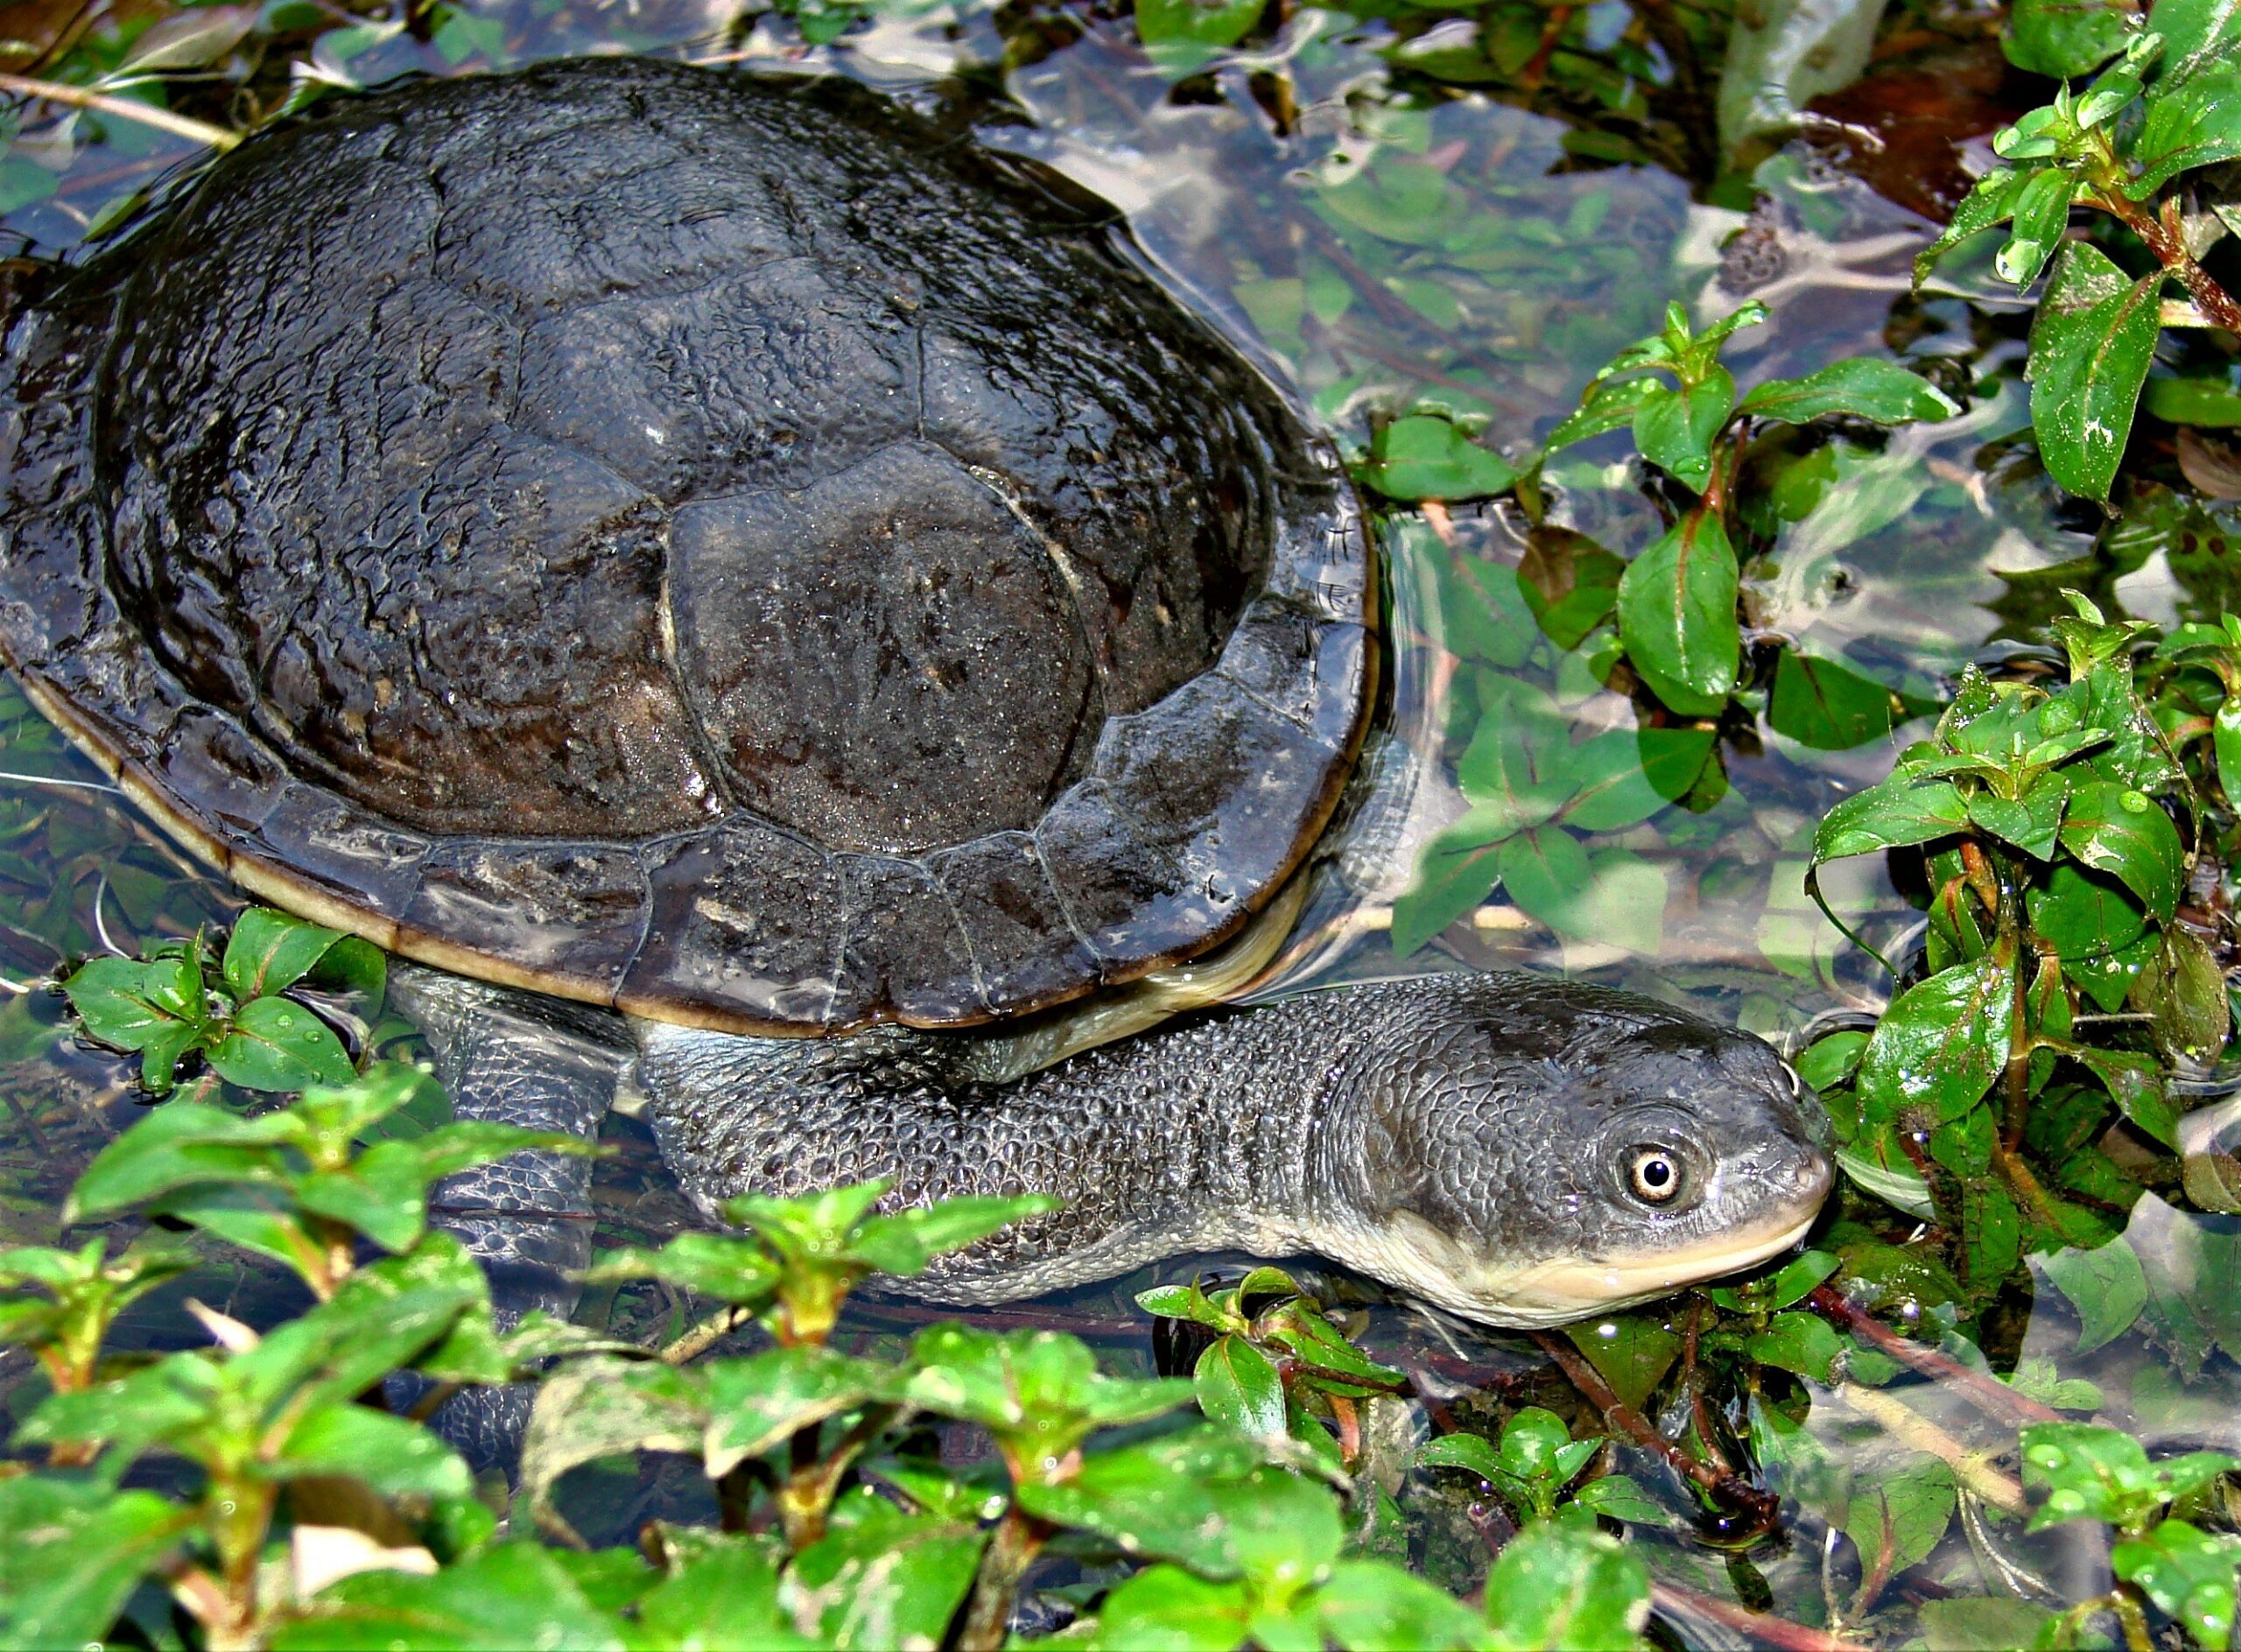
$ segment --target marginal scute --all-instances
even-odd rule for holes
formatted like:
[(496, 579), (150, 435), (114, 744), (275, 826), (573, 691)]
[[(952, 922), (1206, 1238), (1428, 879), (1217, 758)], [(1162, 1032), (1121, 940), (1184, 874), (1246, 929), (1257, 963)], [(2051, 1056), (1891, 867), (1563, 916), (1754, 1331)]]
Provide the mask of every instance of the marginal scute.
[(405, 930), (477, 953), (506, 953), (526, 969), (572, 987), (571, 995), (611, 1000), (642, 943), (647, 917), (647, 879), (635, 850), (593, 843), (469, 840), (435, 845), (420, 868), (418, 888), (400, 920)]
[(0, 651), (48, 712), (178, 838), (261, 896), (443, 966), (688, 1023), (741, 1030), (832, 1033), (882, 1019), (949, 1026), (1040, 1009), (1205, 951), (1268, 899), (1324, 824), (1355, 747), (1370, 684), (1368, 544), (1337, 454), (1247, 363), (1158, 287), (1108, 207), (1035, 163), (987, 152), (861, 88), (642, 61), (587, 60), (330, 101), (253, 137), (74, 270), (0, 271)]
[(992, 1014), (1006, 1007), (1035, 1007), (1060, 1001), (1078, 992), (1079, 981), (1099, 978), (1100, 962), (1077, 936), (1030, 833), (995, 833), (929, 857), (928, 864), (960, 916), (978, 975), (982, 1002)]
[(616, 1002), (626, 1009), (657, 1004), (672, 1018), (721, 1025), (743, 1013), (764, 1023), (814, 1029), (829, 1025), (846, 910), (841, 876), (833, 857), (788, 833), (742, 819), (643, 852), (650, 885), (649, 921), (643, 944), (621, 983)]

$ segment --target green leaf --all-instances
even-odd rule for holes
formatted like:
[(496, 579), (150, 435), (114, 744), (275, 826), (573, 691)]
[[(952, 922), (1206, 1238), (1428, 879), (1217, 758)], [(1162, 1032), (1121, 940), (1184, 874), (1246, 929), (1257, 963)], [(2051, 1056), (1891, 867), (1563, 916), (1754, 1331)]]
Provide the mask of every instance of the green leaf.
[(1989, 791), (1977, 792), (1969, 801), (1970, 819), (1977, 826), (2041, 861), (2052, 861), (2058, 841), (2060, 828), (2070, 793), (2069, 784), (2060, 774), (2046, 773), (2019, 799), (2006, 799)]
[(90, 1038), (119, 1050), (143, 1053), (143, 1084), (158, 1094), (171, 1088), (177, 1063), (205, 1034), (209, 1022), (200, 991), (199, 969), (193, 960), (181, 958), (147, 964), (120, 958), (94, 959), (60, 983)]
[(1560, 650), (1570, 651), (1612, 615), (1626, 562), (1595, 541), (1573, 531), (1546, 524), (1532, 530), (1516, 573), (1520, 592), (1543, 633)]
[(1202, 1412), (1211, 1420), (1255, 1436), (1282, 1438), (1288, 1432), (1284, 1386), (1274, 1366), (1248, 1339), (1234, 1334), (1222, 1337), (1199, 1356), (1194, 1373), (1194, 1389)]
[(706, 1369), (595, 1355), (568, 1361), (545, 1376), (538, 1386), (522, 1447), (519, 1467), (519, 1488), (538, 1511), (549, 1508), (551, 1487), (572, 1468), (602, 1458), (646, 1450), (691, 1453), (702, 1450), (710, 1425)]
[(1609, 1316), (1589, 1324), (1566, 1326), (1564, 1332), (1627, 1406), (1640, 1411), (1680, 1354), (1683, 1340), (1657, 1316), (1647, 1311)]
[(1458, 501), (1501, 493), (1514, 484), (1517, 472), (1499, 455), (1476, 443), (1445, 417), (1421, 413), (1395, 420), (1373, 435), (1369, 463), (1362, 469), (1363, 479), (1386, 496), (1401, 501)]
[(1646, 376), (1615, 379), (1598, 378), (1584, 394), (1579, 408), (1549, 432), (1542, 450), (1544, 459), (1573, 444), (1633, 424), (1637, 413), (1654, 396), (1669, 391), (1656, 380)]
[(2069, 1051), (2102, 1079), (2122, 1111), (2150, 1135), (2170, 1148), (2177, 1146), (2178, 1113), (2164, 1089), (2161, 1072), (2151, 1060), (2139, 1055), (2087, 1047)]
[(2173, 90), (2161, 88), (2148, 100), (2145, 122), (2130, 146), (2130, 159), (2143, 170), (2125, 189), (2133, 200), (2146, 201), (2179, 172), (2233, 159), (2241, 153), (2241, 68), (2227, 64), (2210, 69)]
[(1640, 1647), (1649, 1609), (1649, 1578), (1645, 1566), (1631, 1550), (1603, 1534), (1558, 1524), (1539, 1523), (1528, 1527), (1506, 1545), (1488, 1573), (1485, 1591), (1487, 1620), (1500, 1652), (1594, 1652)]
[(1619, 728), (1596, 735), (1560, 756), (1561, 773), (1578, 787), (1557, 817), (1567, 824), (1586, 832), (1617, 832), (1639, 825), (1669, 806), (1669, 799), (1644, 771), (1643, 743), (1636, 730)]
[(1956, 1501), (1952, 1470), (1940, 1459), (1921, 1455), (1898, 1472), (1856, 1479), (1844, 1528), (1866, 1564), (1877, 1564), (1886, 1549), (1891, 1557), (1888, 1570), (1894, 1574), (1926, 1558), (1945, 1533)]
[(309, 1602), (306, 1615), (282, 1620), (271, 1634), (275, 1652), (356, 1652), (371, 1646), (446, 1649), (499, 1646), (566, 1648), (572, 1652), (623, 1652), (623, 1628), (611, 1615), (594, 1607), (556, 1556), (531, 1543), (508, 1543), (488, 1547), (430, 1577), (383, 1570), (358, 1572), (331, 1585)]
[(223, 1037), (209, 1051), (210, 1065), (228, 1082), (258, 1091), (295, 1091), (314, 1084), (345, 1085), (357, 1074), (337, 1036), (317, 1015), (290, 999), (262, 996), (242, 1005)]
[(1632, 426), (1635, 442), (1643, 457), (1701, 493), (1710, 481), (1712, 446), (1736, 403), (1733, 376), (1723, 367), (1714, 367), (1700, 383), (1683, 390), (1658, 386), (1636, 408)]
[(1921, 1109), (1942, 1123), (1959, 1118), (1984, 1095), (2007, 1061), (2015, 1009), (2015, 980), (2011, 964), (1995, 954), (1945, 970), (1908, 989), (1893, 1002), (1872, 1036), (1858, 1072), (1858, 1086), (1861, 1097), (1887, 1117), (1901, 1118)]
[(1915, 1608), (1923, 1629), (1922, 1644), (1926, 1652), (1985, 1652), (1986, 1648), (2032, 1647), (2041, 1629), (2055, 1617), (2052, 1610), (2034, 1603), (2006, 1598), (1964, 1597), (1925, 1600)]
[(0, 1591), (0, 1641), (12, 1647), (85, 1647), (109, 1642), (111, 1629), (140, 1578), (152, 1572), (172, 1547), (199, 1523), (195, 1509), (174, 1506), (150, 1490), (113, 1493), (98, 1483), (28, 1473), (0, 1480), (0, 1552), (4, 1552), (6, 1585)]
[(1756, 386), (1744, 397), (1739, 411), (1746, 416), (1799, 425), (1828, 415), (1844, 415), (1889, 426), (1915, 420), (1938, 422), (1960, 411), (1958, 405), (1934, 385), (1898, 363), (1872, 357), (1842, 359), (1801, 378), (1771, 380)]
[(2139, 8), (2129, 0), (2016, 0), (2001, 39), (2009, 60), (2027, 72), (2055, 79), (2077, 78), (2089, 74), (2122, 50), (2139, 23)]
[(2105, 500), (2130, 434), (2135, 410), (2160, 333), (2160, 297), (2167, 275), (2160, 270), (2135, 282), (2090, 243), (2067, 243), (2057, 258), (2031, 331), (2028, 364), (2033, 422), (2048, 472), (2070, 493)]
[(1139, 39), (1147, 48), (1179, 45), (1221, 47), (1233, 46), (1253, 29), (1263, 9), (1263, 0), (1146, 0), (1134, 10)]
[(2160, 942), (2138, 974), (2127, 1000), (2132, 1008), (2151, 1016), (2157, 1043), (2167, 1056), (2203, 1063), (2214, 1061), (2223, 1049), (2230, 1029), (2230, 1010), (2223, 972), (2207, 944), (2193, 931), (2175, 924), (2164, 930)]
[(1017, 1475), (1053, 1471), (1087, 1435), (1098, 1428), (1144, 1421), (1190, 1402), (1192, 1387), (1184, 1381), (1127, 1381), (1101, 1374), (1090, 1350), (1078, 1339), (1056, 1332), (1022, 1331), (1001, 1335), (958, 1325), (936, 1325), (920, 1333), (912, 1346), (913, 1370), (902, 1394), (914, 1406), (987, 1428)]
[(2110, 1560), (2116, 1577), (2140, 1587), (2162, 1612), (2181, 1622), (2205, 1652), (2227, 1652), (2232, 1642), (2236, 1610), (2236, 1569), (2241, 1565), (2241, 1541), (2228, 1534), (2212, 1535), (2179, 1519), (2166, 1519), (2141, 1537), (2116, 1544)]
[(2125, 1241), (2119, 1237), (2095, 1248), (2068, 1248), (2044, 1255), (2040, 1260), (2052, 1283), (2077, 1312), (2081, 1326), (2076, 1353), (2083, 1354), (2104, 1346), (2131, 1329), (2147, 1304), (2147, 1283), (2138, 1256)]
[(229, 938), (221, 965), (221, 974), (238, 1002), (278, 994), (306, 975), (342, 937), (341, 933), (269, 909), (250, 908), (242, 913)]
[(1792, 649), (1784, 649), (1779, 657), (1767, 712), (1768, 721), (1778, 733), (1815, 749), (1846, 749), (1886, 735), (1891, 731), (1893, 696), (1887, 688), (1841, 665)]
[(931, 1206), (910, 1208), (865, 1220), (852, 1237), (850, 1249), (878, 1272), (909, 1277), (921, 1272), (935, 1257), (964, 1248), (1016, 1222), (1059, 1209), (1062, 1201), (1043, 1194), (1011, 1197), (967, 1196), (946, 1199)]
[(1501, 877), (1496, 847), (1513, 831), (1500, 812), (1481, 806), (1428, 841), (1420, 853), (1416, 881), (1395, 901), (1392, 923), (1392, 944), (1396, 958), (1409, 956), (1489, 897)]
[(2110, 782), (2096, 781), (2076, 788), (2060, 834), (2062, 846), (2083, 865), (2118, 879), (2160, 919), (2168, 922), (2184, 889), (2187, 855), (2175, 827), (2162, 808), (2140, 791)]
[(1669, 707), (1685, 715), (1710, 715), (1720, 710), (1736, 683), (1740, 636), (1737, 617), (1738, 572), (1733, 551), (1718, 516), (1700, 510), (1680, 520), (1630, 563), (1620, 583), (1618, 608), (1620, 633), (1632, 664), (1646, 683)]
[(1417, 1467), (1451, 1467), (1472, 1473), (1492, 1485), (1502, 1487), (1513, 1476), (1493, 1443), (1479, 1435), (1459, 1431), (1432, 1438), (1416, 1450), (1413, 1460)]
[(880, 1652), (896, 1647), (937, 1647), (970, 1588), (987, 1538), (971, 1524), (898, 1509), (869, 1487), (857, 1487), (835, 1501), (825, 1538), (804, 1550), (794, 1561), (782, 1596), (798, 1624), (813, 1623), (818, 1634), (832, 1647)]
[(1661, 1526), (1674, 1523), (1667, 1510), (1626, 1475), (1609, 1474), (1587, 1482), (1571, 1496), (1569, 1506), (1630, 1524)]
[(2071, 205), (2080, 186), (2060, 167), (2048, 166), (2028, 171), (2013, 201), (2013, 226), (2009, 242), (1994, 258), (1997, 275), (2020, 289), (2030, 285), (2064, 237)]
[(1396, 1565), (1373, 1558), (1340, 1561), (1314, 1598), (1314, 1608), (1322, 1629), (1314, 1645), (1331, 1644), (1357, 1652), (1444, 1652), (1483, 1646), (1487, 1633), (1477, 1614), (1443, 1591)]
[(2241, 694), (2223, 700), (2213, 720), (2213, 739), (2218, 783), (2224, 792), (2229, 808), (2241, 808)]
[(1502, 884), (1521, 911), (1562, 933), (1577, 934), (1577, 897), (1589, 878), (1588, 855), (1575, 838), (1559, 827), (1546, 827), (1523, 833), (1504, 841), (1495, 853)]
[(2163, 94), (2183, 84), (2198, 74), (2230, 60), (2237, 45), (2241, 45), (2241, 10), (2233, 0), (2155, 0), (2149, 15), (2149, 28), (2163, 40), (2163, 57), (2157, 90)]
[(1746, 1346), (1746, 1355), (1760, 1363), (1807, 1375), (1824, 1384), (1832, 1381), (1834, 1363), (1844, 1348), (1844, 1341), (1825, 1321), (1809, 1312), (1788, 1312), (1774, 1314), (1764, 1331), (1752, 1335)]
[(1795, 1059), (1796, 1069), (1808, 1086), (1819, 1092), (1847, 1079), (1856, 1068), (1869, 1036), (1863, 1031), (1845, 1030), (1829, 1034), (1818, 1039)]
[(2027, 1529), (2036, 1531), (2072, 1519), (2094, 1519), (2128, 1528), (2142, 1524), (2162, 1505), (2236, 1466), (2235, 1459), (2215, 1452), (2195, 1452), (2151, 1465), (2140, 1443), (2121, 1431), (2092, 1424), (2034, 1424), (2020, 1431), (2025, 1489), (2046, 1491), (2047, 1500), (2031, 1518)]
[[(2115, 880), (2089, 873), (2065, 861), (2055, 863), (2043, 885), (2027, 891), (2027, 903), (2034, 933), (2041, 939), (2054, 945), (2064, 964), (2112, 954), (2142, 939), (2147, 923), (2146, 914)], [(2126, 991), (2119, 986), (2114, 1002), (2122, 1003)], [(2129, 970), (2124, 978), (2126, 986), (2132, 977)]]
[(758, 1306), (769, 1300), (776, 1286), (779, 1270), (758, 1241), (736, 1235), (685, 1232), (657, 1249), (627, 1248), (599, 1255), (586, 1278), (594, 1283), (655, 1277), (692, 1292), (734, 1305)]
[(2039, 169), (1999, 165), (1981, 178), (1955, 209), (1944, 230), (1914, 260), (1913, 280), (1917, 289), (1927, 278), (1939, 259), (1952, 247), (2011, 218), (2023, 192)]
[(779, 1601), (779, 1576), (772, 1559), (757, 1541), (699, 1531), (697, 1545), (688, 1555), (672, 1557), (671, 1575), (636, 1600), (635, 1648), (704, 1648), (752, 1647), (762, 1652), (811, 1652), (818, 1643), (802, 1635)]
[(706, 1405), (709, 1420), (702, 1455), (707, 1477), (719, 1480), (741, 1461), (776, 1448), (800, 1430), (885, 1398), (899, 1388), (901, 1378), (884, 1366), (819, 1346), (774, 1347), (745, 1358), (716, 1361), (706, 1367)]
[(473, 1495), (474, 1478), (465, 1461), (444, 1440), (419, 1424), (355, 1403), (342, 1402), (312, 1409), (290, 1430), (271, 1464), (275, 1478), (316, 1476), (356, 1480), (383, 1496), (425, 1496), (444, 1500)]
[(1233, 1582), (1209, 1582), (1169, 1564), (1149, 1567), (1126, 1579), (1107, 1596), (1099, 1617), (1093, 1647), (1115, 1648), (1161, 1648), (1163, 1652), (1229, 1652), (1245, 1642), (1252, 1614), (1253, 1599), (1244, 1585)]

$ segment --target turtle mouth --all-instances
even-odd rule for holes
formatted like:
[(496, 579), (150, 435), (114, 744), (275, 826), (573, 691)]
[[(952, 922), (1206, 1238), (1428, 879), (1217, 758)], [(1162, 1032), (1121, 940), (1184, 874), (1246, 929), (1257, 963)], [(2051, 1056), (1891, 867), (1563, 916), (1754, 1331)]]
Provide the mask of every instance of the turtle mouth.
[(1776, 1210), (1751, 1223), (1725, 1227), (1687, 1243), (1600, 1256), (1563, 1256), (1505, 1261), (1465, 1254), (1455, 1241), (1411, 1216), (1394, 1225), (1373, 1270), (1441, 1307), (1480, 1323), (1507, 1327), (1537, 1328), (1565, 1324), (1670, 1295), (1688, 1286), (1746, 1270), (1795, 1246), (1812, 1228), (1834, 1179), (1830, 1162), (1816, 1153), (1796, 1166), (1795, 1184)]

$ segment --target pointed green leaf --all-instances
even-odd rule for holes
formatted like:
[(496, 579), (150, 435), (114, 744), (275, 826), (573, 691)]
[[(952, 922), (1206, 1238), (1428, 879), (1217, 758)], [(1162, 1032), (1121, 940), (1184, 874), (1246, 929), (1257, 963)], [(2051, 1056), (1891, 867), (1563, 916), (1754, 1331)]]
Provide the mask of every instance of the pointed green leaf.
[(2057, 259), (2032, 328), (2027, 376), (2030, 379), (2033, 422), (2047, 470), (2070, 493), (2105, 500), (2129, 437), (2136, 407), (2160, 330), (2160, 297), (2167, 275), (2162, 271), (2134, 281), (2090, 243), (2070, 243)]
[(2002, 36), (2008, 60), (2027, 72), (2054, 79), (2077, 78), (2089, 74), (2122, 50), (2140, 22), (2140, 8), (2128, 0), (2017, 0)]
[(1486, 496), (1505, 491), (1514, 482), (1517, 472), (1502, 457), (1478, 444), (1444, 416), (1412, 415), (1387, 425), (1373, 437), (1369, 463), (1362, 470), (1364, 480), (1386, 496), (1401, 501), (1456, 501)]
[(1772, 380), (1756, 386), (1741, 401), (1739, 412), (1758, 418), (1799, 424), (1823, 416), (1842, 414), (1889, 426), (1916, 420), (1936, 422), (1960, 411), (1957, 404), (1934, 385), (1898, 363), (1872, 357), (1843, 359), (1801, 378)]
[(2015, 979), (2011, 962), (1992, 954), (1943, 971), (1910, 988), (1893, 1002), (1872, 1035), (1863, 1058), (1857, 1082), (1860, 1096), (1889, 1118), (1921, 1110), (1943, 1123), (1961, 1117), (1985, 1093), (2008, 1059), (2015, 1008)]
[(2075, 789), (2061, 833), (2062, 845), (2083, 865), (2119, 880), (2159, 918), (2168, 922), (2184, 889), (2187, 856), (2176, 828), (2160, 805), (2138, 791), (2105, 781), (2095, 781)]
[(1736, 608), (1739, 582), (1735, 554), (1718, 516), (1699, 510), (1682, 519), (1631, 562), (1620, 583), (1618, 607), (1620, 633), (1631, 663), (1654, 692), (1674, 710), (1687, 715), (1710, 715), (1720, 710), (1736, 683), (1740, 640)]

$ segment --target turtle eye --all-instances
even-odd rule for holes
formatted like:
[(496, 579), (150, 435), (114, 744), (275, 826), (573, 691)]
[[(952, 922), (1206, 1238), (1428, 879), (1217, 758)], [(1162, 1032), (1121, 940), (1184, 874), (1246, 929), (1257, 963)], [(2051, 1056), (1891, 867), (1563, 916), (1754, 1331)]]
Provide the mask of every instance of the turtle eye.
[(1632, 1192), (1640, 1201), (1655, 1206), (1671, 1203), (1683, 1186), (1683, 1169), (1677, 1156), (1663, 1147), (1644, 1146), (1634, 1149), (1629, 1163), (1628, 1178)]

